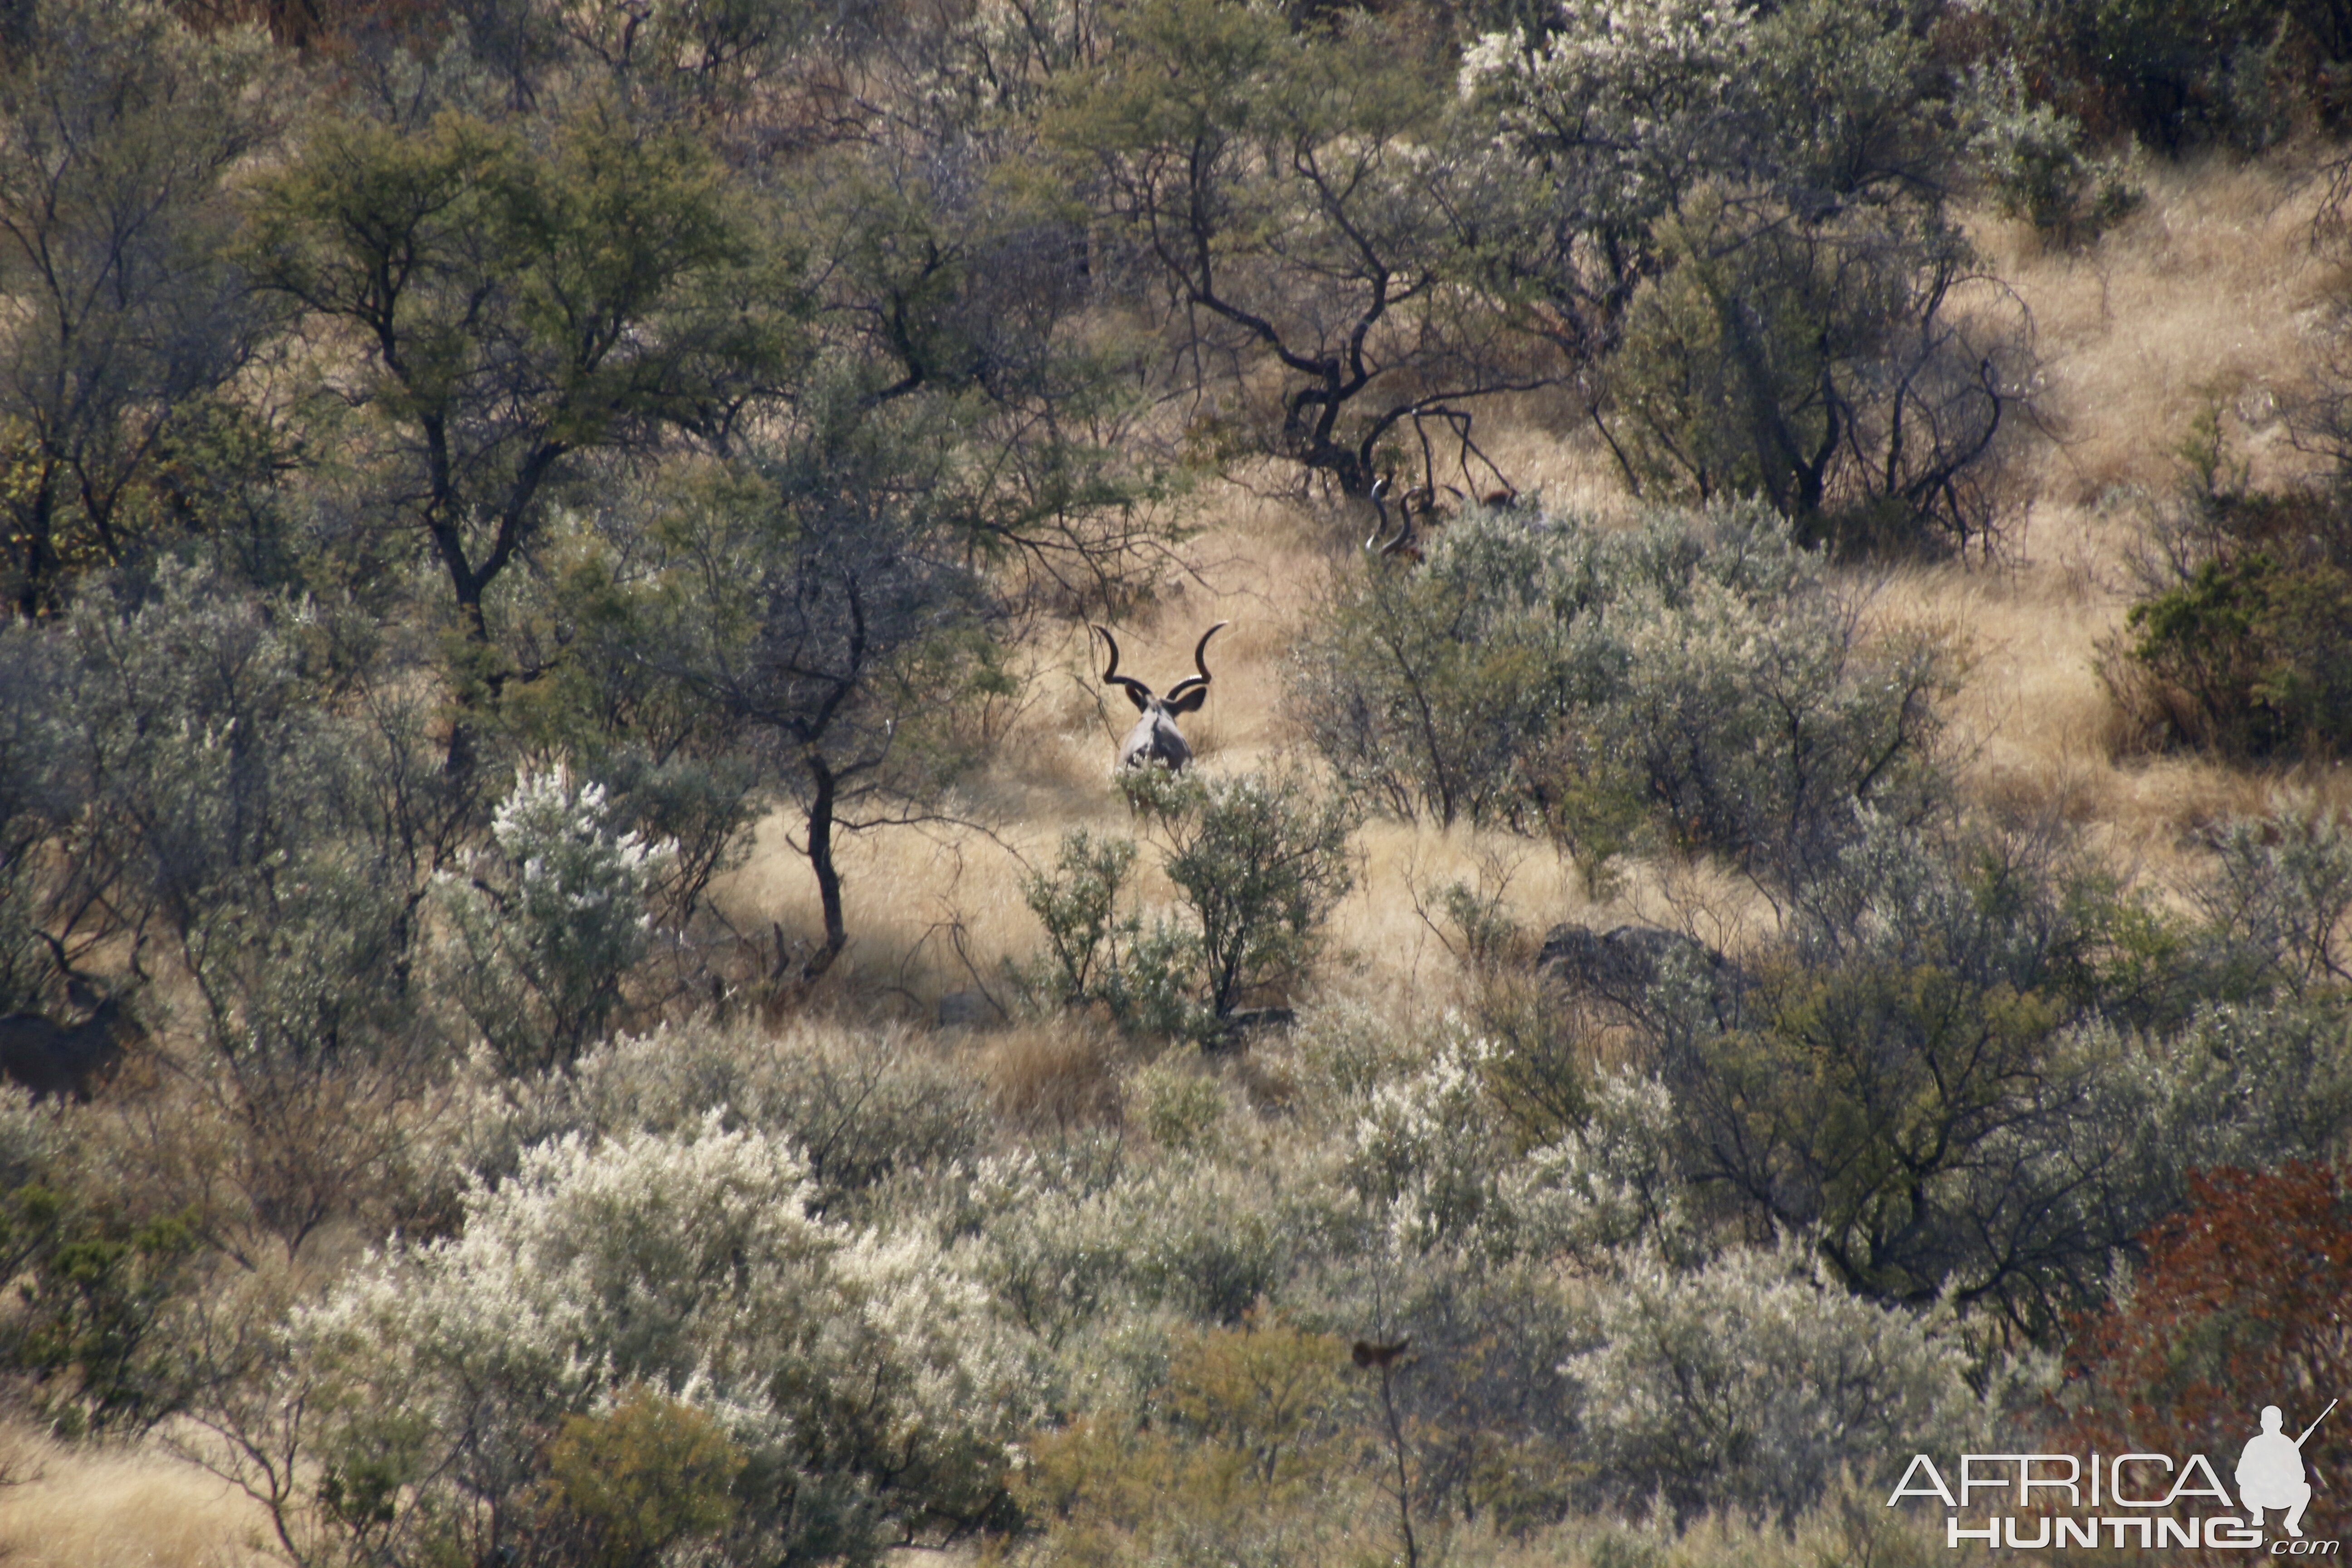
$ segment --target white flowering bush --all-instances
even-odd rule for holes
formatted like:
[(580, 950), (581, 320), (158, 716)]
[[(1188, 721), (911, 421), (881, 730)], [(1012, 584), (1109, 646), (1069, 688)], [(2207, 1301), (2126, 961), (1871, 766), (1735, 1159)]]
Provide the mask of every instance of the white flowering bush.
[(1580, 1386), (1588, 1454), (1609, 1500), (1633, 1513), (1655, 1506), (1681, 1519), (1717, 1510), (1790, 1521), (1816, 1501), (1844, 1468), (1876, 1470), (1891, 1454), (1958, 1449), (1978, 1415), (1960, 1345), (1928, 1319), (1864, 1302), (1822, 1279), (1799, 1242), (1776, 1248), (1735, 1250), (1704, 1269), (1688, 1273), (1658, 1261), (1633, 1271), (1601, 1301), (1600, 1331), (1606, 1342), (1565, 1363), (1561, 1370)]
[(1498, 1209), (1508, 1217), (1514, 1249), (1537, 1257), (1569, 1256), (1591, 1267), (1612, 1268), (1624, 1257), (1662, 1258), (1688, 1268), (1705, 1257), (1706, 1244), (1677, 1154), (1678, 1127), (1671, 1094), (1662, 1081), (1620, 1068), (1601, 1072), (1591, 1088), (1585, 1121), (1507, 1168), (1498, 1185)]
[(1619, 0), (1563, 0), (1545, 38), (1533, 48), (1517, 34), (1490, 34), (1466, 49), (1461, 69), (1463, 89), (1491, 102), (1506, 142), (1565, 175), (1580, 216), (1613, 235), (1633, 236), (1675, 207), (1692, 183), (1712, 171), (1737, 166), (1751, 154), (1758, 127), (1760, 37), (1753, 7), (1718, 0), (1669, 0), (1629, 6)]
[(1315, 1243), (1315, 1228), (1286, 1197), (1274, 1173), (1242, 1163), (1188, 1154), (1133, 1162), (1108, 1144), (1047, 1158), (1030, 1152), (983, 1162), (976, 1171), (969, 1223), (979, 1231), (977, 1266), (991, 1293), (1017, 1321), (1050, 1342), (1062, 1342), (1111, 1313), (1162, 1310), (1198, 1321), (1234, 1323), (1260, 1299), (1277, 1298)]
[(786, 1139), (804, 1153), (815, 1207), (833, 1219), (883, 1219), (896, 1181), (945, 1170), (976, 1152), (988, 1127), (980, 1086), (924, 1040), (898, 1026), (868, 1028), (801, 1018), (780, 1031), (702, 1018), (617, 1036), (588, 1048), (572, 1065), (519, 1079), (482, 1071), (466, 1084), (443, 1131), (440, 1161), (446, 1182), (459, 1185), (470, 1174), (500, 1181), (515, 1170), (525, 1149), (578, 1132), (595, 1137), (688, 1133), (715, 1112), (730, 1129), (750, 1128)]
[[(729, 1131), (717, 1114), (677, 1134), (566, 1139), (527, 1151), (513, 1178), (469, 1191), (464, 1233), (447, 1240), (393, 1247), (291, 1321), (272, 1421), (297, 1425), (320, 1469), (315, 1510), (299, 1489), (278, 1501), (279, 1521), (313, 1560), (407, 1563), (473, 1561), (499, 1545), (527, 1549), (551, 1442), (573, 1417), (598, 1415), (646, 1389), (702, 1416), (740, 1460), (725, 1527), (734, 1560), (867, 1560), (885, 1540), (941, 1538), (998, 1520), (1010, 1436), (1032, 1415), (1033, 1376), (970, 1277), (921, 1236), (853, 1230), (810, 1215), (807, 1163), (787, 1141), (752, 1130)], [(248, 1412), (240, 1436), (269, 1425)]]
[(1941, 728), (1937, 703), (1956, 687), (1952, 653), (1938, 638), (1926, 635), (1865, 639), (1857, 608), (1822, 576), (1812, 557), (1786, 558), (1773, 539), (1764, 544), (1767, 571), (1737, 576), (1699, 568), (1683, 581), (1656, 577), (1642, 582), (1612, 611), (1613, 639), (1623, 653), (1625, 681), (1600, 718), (1609, 748), (1627, 760), (1662, 826), (1676, 842), (1718, 848), (1784, 888), (1801, 883), (1850, 831), (1858, 804), (1898, 819), (1912, 817), (1940, 793), (1934, 750)]
[(2223, 995), (2280, 992), (2296, 996), (2352, 984), (2352, 834), (2314, 798), (2289, 798), (2263, 816), (2232, 818), (2214, 833), (2215, 864), (2184, 890), (2203, 923), (2200, 944), (2206, 963), (2217, 972), (2208, 984)]
[(438, 884), (456, 939), (446, 963), (447, 987), (509, 1071), (525, 1071), (569, 1062), (603, 1032), (621, 1004), (623, 979), (646, 952), (651, 926), (646, 905), (649, 861), (660, 851), (620, 826), (600, 784), (575, 782), (565, 767), (520, 773), (493, 818), (490, 848), (469, 881), (443, 877)]
[(1348, 1137), (1347, 1178), (1360, 1200), (1371, 1207), (1402, 1247), (1421, 1250), (1466, 1238), (1492, 1207), (1507, 1152), (1496, 1135), (1496, 1120), (1486, 1100), (1483, 1075), (1493, 1048), (1487, 1040), (1457, 1037), (1443, 1040), (1420, 1070), (1382, 1082), (1371, 1090)]

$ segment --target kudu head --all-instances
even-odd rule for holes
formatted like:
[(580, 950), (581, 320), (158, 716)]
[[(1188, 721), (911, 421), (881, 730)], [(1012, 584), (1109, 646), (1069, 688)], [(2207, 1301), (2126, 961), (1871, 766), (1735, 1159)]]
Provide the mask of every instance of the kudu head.
[(1181, 679), (1162, 698), (1140, 679), (1118, 673), (1119, 654), (1114, 637), (1106, 626), (1092, 626), (1107, 645), (1109, 662), (1103, 676), (1104, 683), (1122, 688), (1141, 716), (1121, 743), (1118, 761), (1122, 769), (1160, 763), (1172, 772), (1181, 771), (1191, 762), (1192, 752), (1178, 730), (1174, 716), (1197, 711), (1204, 701), (1212, 680), (1203, 658), (1208, 642), (1229, 623), (1221, 621), (1208, 628), (1196, 646), (1194, 658), (1197, 675)]

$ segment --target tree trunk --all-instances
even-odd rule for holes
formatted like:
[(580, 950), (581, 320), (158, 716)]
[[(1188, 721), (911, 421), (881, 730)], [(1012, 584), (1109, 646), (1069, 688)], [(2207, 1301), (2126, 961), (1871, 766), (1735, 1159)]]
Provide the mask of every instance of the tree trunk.
[(811, 755), (806, 763), (814, 787), (807, 816), (807, 854), (818, 886), (824, 935), (824, 945), (803, 964), (801, 979), (805, 984), (821, 977), (846, 945), (841, 891), (841, 879), (834, 859), (833, 842), (835, 782), (833, 773), (822, 759)]

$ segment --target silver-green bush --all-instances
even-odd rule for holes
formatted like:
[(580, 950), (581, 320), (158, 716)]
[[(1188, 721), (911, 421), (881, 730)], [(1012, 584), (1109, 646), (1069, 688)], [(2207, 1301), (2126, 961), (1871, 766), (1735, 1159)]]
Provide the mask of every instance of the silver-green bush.
[(741, 1459), (722, 1549), (732, 1560), (870, 1562), (887, 1542), (947, 1538), (1000, 1518), (1009, 1439), (1034, 1413), (1034, 1377), (977, 1286), (954, 1259), (919, 1234), (857, 1231), (811, 1215), (806, 1162), (786, 1140), (754, 1130), (728, 1131), (716, 1115), (677, 1133), (568, 1139), (528, 1150), (511, 1179), (468, 1192), (464, 1233), (447, 1240), (394, 1247), (341, 1280), (320, 1305), (295, 1313), (285, 1333), (282, 1371), (250, 1403), (207, 1415), (238, 1447), (230, 1472), (263, 1496), (300, 1562), (413, 1564), (476, 1560), (497, 1546), (530, 1552), (553, 1441), (573, 1417), (608, 1415), (641, 1389), (699, 1413)]
[(1768, 508), (1749, 504), (1696, 512), (1658, 510), (1639, 529), (1620, 533), (1568, 516), (1530, 525), (1505, 517), (1471, 517), (1448, 530), (1418, 573), (1372, 572), (1340, 582), (1316, 615), (1291, 669), (1291, 705), (1313, 742), (1349, 784), (1398, 813), (1548, 832), (1596, 870), (1647, 825), (1655, 837), (1727, 855), (1772, 885), (1794, 886), (1851, 835), (1857, 804), (1907, 819), (1940, 797), (1938, 702), (1957, 679), (1956, 650), (1929, 635), (1873, 636), (1859, 599)]

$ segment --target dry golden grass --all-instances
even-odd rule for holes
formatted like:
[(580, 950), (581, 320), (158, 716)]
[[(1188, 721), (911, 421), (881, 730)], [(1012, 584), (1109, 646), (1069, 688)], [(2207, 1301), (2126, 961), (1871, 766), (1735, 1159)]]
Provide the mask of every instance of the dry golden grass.
[[(2216, 398), (2247, 425), (2260, 479), (2294, 467), (2278, 414), (2313, 363), (2321, 320), (2321, 293), (2336, 271), (2308, 243), (2321, 184), (2297, 177), (2286, 159), (2250, 164), (2217, 156), (2183, 166), (2150, 164), (2138, 172), (2148, 199), (2126, 222), (2082, 252), (2043, 250), (2019, 225), (1982, 225), (1975, 237), (1994, 270), (2017, 289), (2032, 315), (2049, 390), (2042, 412), (2054, 422), (2061, 440), (2039, 463), (2033, 488), (2042, 508), (2094, 508), (2115, 489), (2164, 482), (2167, 451), (2185, 435), (2189, 418), (2206, 399)], [(2053, 554), (2049, 542), (2037, 541), (2038, 554)]]
[(984, 1044), (978, 1068), (992, 1092), (998, 1110), (1015, 1124), (1036, 1131), (1064, 1131), (1078, 1126), (1117, 1121), (1121, 1109), (1115, 1071), (1124, 1048), (1111, 1033), (1088, 1022), (1055, 1020), (1048, 1024), (1026, 1023), (996, 1033)]
[[(2200, 831), (2226, 816), (2262, 809), (2283, 784), (2352, 803), (2352, 788), (2334, 772), (2274, 778), (2180, 757), (2123, 759), (2095, 656), (2131, 599), (2126, 556), (2146, 526), (2145, 500), (2175, 480), (2178, 446), (2200, 409), (2218, 398), (2262, 480), (2294, 471), (2280, 411), (2314, 363), (2321, 301), (2340, 276), (2307, 242), (2319, 189), (2277, 163), (2212, 161), (2141, 172), (2148, 200), (2128, 221), (2083, 252), (2046, 249), (2021, 226), (1988, 220), (1974, 226), (1979, 246), (2031, 310), (2047, 374), (2042, 412), (2055, 437), (2020, 463), (2021, 504), (2002, 562), (1904, 568), (1869, 584), (1880, 625), (1932, 624), (1954, 633), (1969, 653), (1969, 676), (1949, 713), (1966, 787), (1991, 811), (2016, 817), (2060, 814), (2083, 827), (2119, 869), (2174, 883), (2198, 873)], [(853, 949), (838, 972), (853, 992), (900, 995), (916, 1010), (1034, 950), (1040, 934), (1019, 893), (1024, 865), (1045, 864), (1064, 830), (1131, 831), (1109, 771), (1132, 709), (1099, 682), (1099, 647), (1076, 621), (1032, 651), (1030, 693), (992, 773), (971, 785), (963, 805), (992, 831), (891, 832), (853, 841), (843, 853)], [(1328, 574), (1349, 562), (1370, 523), (1360, 507), (1266, 496), (1236, 485), (1205, 495), (1184, 569), (1169, 572), (1150, 605), (1118, 626), (1124, 667), (1163, 688), (1189, 671), (1192, 642), (1216, 619), (1233, 623), (1212, 647), (1212, 699), (1184, 727), (1206, 772), (1255, 768), (1288, 754), (1281, 662)], [(1507, 876), (1505, 907), (1530, 932), (1559, 921), (1718, 922), (1708, 937), (1732, 948), (1753, 936), (1760, 916), (1738, 881), (1692, 867), (1629, 866), (1613, 898), (1593, 903), (1575, 868), (1525, 840), (1377, 821), (1359, 836), (1359, 885), (1333, 922), (1332, 992), (1416, 1010), (1449, 1004), (1458, 969), (1414, 895), (1456, 879), (1476, 886)], [(1557, 507), (1613, 521), (1630, 505), (1606, 454), (1564, 407), (1530, 399), (1482, 416), (1478, 438), (1513, 484)], [(724, 896), (742, 919), (805, 932), (816, 923), (809, 875), (774, 823)]]
[(1899, 573), (1881, 591), (1877, 608), (1890, 621), (1924, 621), (1958, 629), (1974, 658), (1969, 683), (1951, 712), (1969, 788), (1992, 810), (2013, 813), (2058, 812), (2087, 828), (2118, 869), (2175, 882), (2199, 873), (2197, 834), (2221, 817), (2263, 809), (2282, 784), (2341, 793), (2332, 775), (2262, 776), (2188, 757), (2126, 758), (2096, 666), (2098, 645), (2118, 634), (2134, 589), (2126, 561), (2147, 525), (2147, 501), (2179, 480), (2178, 448), (2204, 408), (2218, 405), (2258, 484), (2294, 477), (2305, 460), (2289, 445), (2283, 413), (2315, 365), (2324, 297), (2342, 281), (2339, 268), (2312, 249), (2310, 224), (2321, 190), (2279, 161), (2252, 165), (2218, 157), (2185, 166), (2150, 165), (2140, 172), (2148, 200), (2128, 221), (2081, 253), (2044, 249), (2019, 225), (1979, 224), (1974, 237), (2032, 312), (2047, 379), (2041, 409), (2055, 437), (2022, 465), (2025, 496), (2011, 560), (1995, 568), (1945, 566)]
[(194, 1467), (143, 1453), (65, 1447), (19, 1428), (0, 1432), (0, 1468), (14, 1484), (0, 1489), (0, 1559), (14, 1568), (242, 1568), (275, 1561), (257, 1547), (267, 1519), (250, 1500)]

